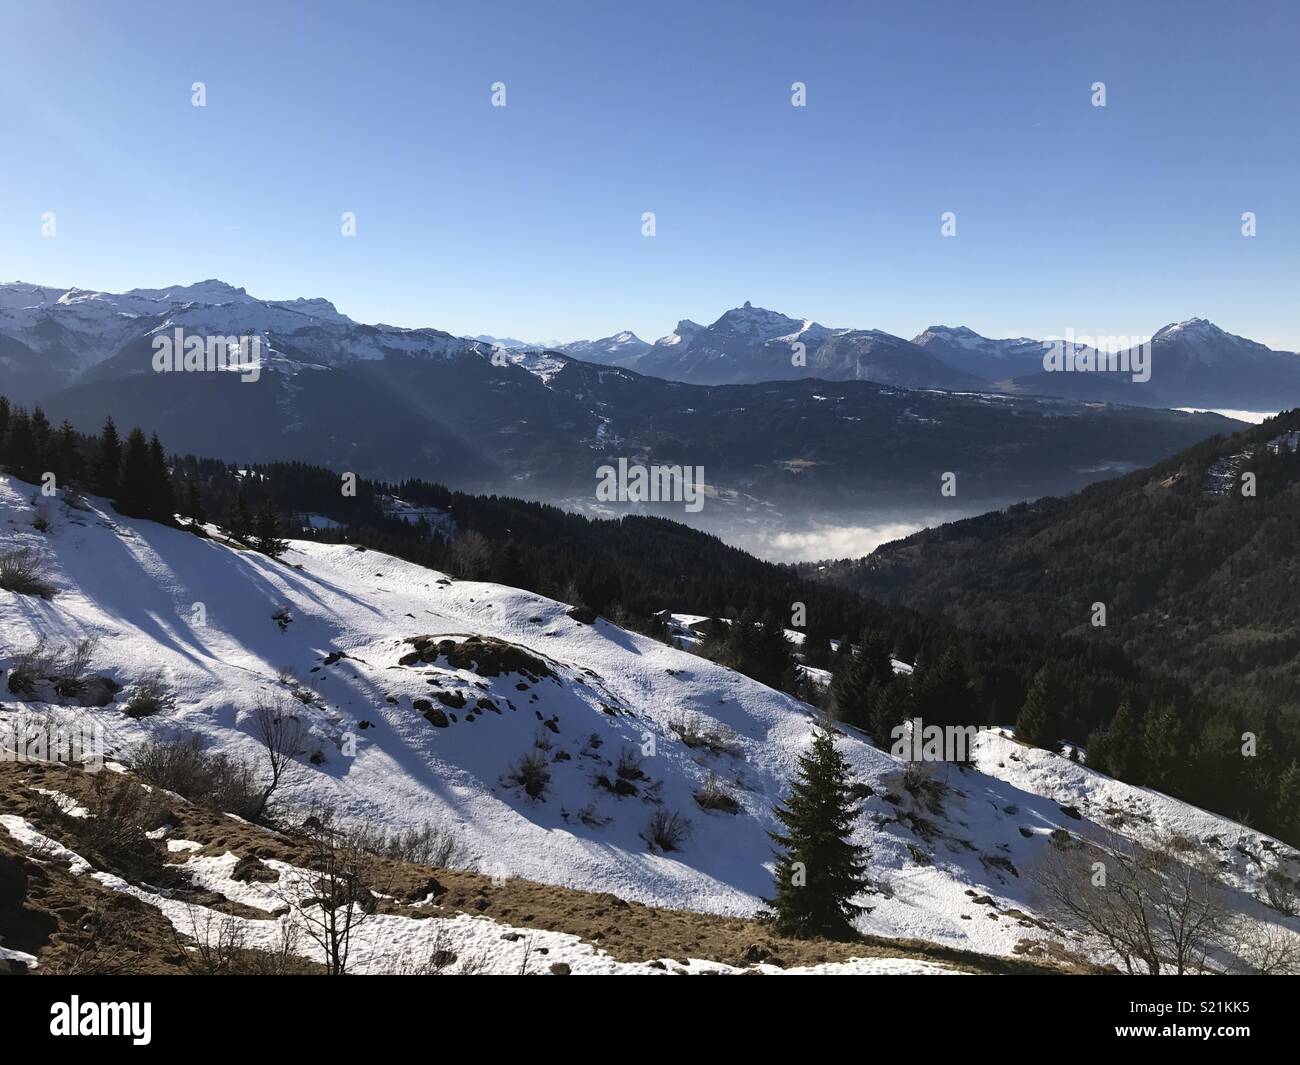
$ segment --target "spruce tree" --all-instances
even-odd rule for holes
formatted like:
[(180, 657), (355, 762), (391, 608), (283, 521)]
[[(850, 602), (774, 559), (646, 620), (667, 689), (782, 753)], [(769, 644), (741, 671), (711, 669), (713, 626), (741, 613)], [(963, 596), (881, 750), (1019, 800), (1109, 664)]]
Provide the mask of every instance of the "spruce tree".
[(77, 435), (72, 425), (65, 419), (58, 432), (55, 447), (55, 470), (61, 487), (66, 488), (76, 483), (81, 475), (81, 461)]
[(280, 538), (281, 519), (273, 504), (267, 499), (253, 523), (253, 545), (255, 549), (273, 558), (277, 558), (288, 549), (288, 542)]
[(893, 729), (916, 715), (912, 695), (910, 678), (900, 675), (886, 686), (878, 688), (871, 708), (868, 729), (874, 743), (882, 750), (889, 751), (894, 743)]
[(115, 500), (118, 508), (122, 513), (134, 516), (150, 516), (150, 503), (152, 495), (153, 475), (147, 442), (143, 433), (139, 428), (134, 428), (129, 434), (122, 452), (121, 468)]
[(922, 718), (925, 725), (968, 725), (980, 723), (968, 675), (956, 648), (949, 647), (935, 660), (928, 660), (918, 666), (913, 676), (912, 691), (917, 715)]
[(122, 458), (122, 445), (114, 422), (110, 415), (106, 420), (99, 439), (100, 455), (95, 478), (95, 487), (98, 492), (110, 498), (116, 494)]
[(1067, 694), (1055, 667), (1046, 663), (1037, 673), (1017, 718), (1015, 726), (1016, 738), (1032, 745), (1051, 749), (1059, 738), (1059, 713)]
[(225, 526), (231, 537), (241, 541), (248, 537), (252, 527), (252, 517), (247, 507), (241, 487), (235, 494), (228, 508), (225, 518)]
[(1088, 751), (1088, 765), (1127, 783), (1139, 783), (1143, 779), (1144, 761), (1142, 747), (1142, 720), (1129, 701), (1125, 699), (1120, 705), (1110, 722), (1103, 728), (1096, 730), (1090, 739)]
[(791, 784), (790, 796), (774, 812), (786, 831), (768, 833), (778, 846), (773, 899), (765, 900), (771, 911), (768, 915), (780, 933), (801, 938), (822, 937), (844, 940), (856, 936), (852, 920), (862, 910), (851, 901), (865, 888), (866, 849), (849, 841), (858, 813), (849, 782), (847, 764), (836, 749), (834, 737), (826, 726), (817, 726), (809, 751), (800, 757), (797, 776)]
[(148, 513), (157, 521), (173, 522), (175, 514), (175, 499), (174, 492), (164, 450), (158, 435), (154, 434), (149, 441), (149, 484)]

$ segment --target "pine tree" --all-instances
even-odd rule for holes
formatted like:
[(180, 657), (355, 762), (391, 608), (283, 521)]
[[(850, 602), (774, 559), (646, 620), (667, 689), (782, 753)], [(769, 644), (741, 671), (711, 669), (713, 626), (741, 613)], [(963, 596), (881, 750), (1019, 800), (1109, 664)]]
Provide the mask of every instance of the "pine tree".
[(912, 691), (916, 713), (926, 725), (942, 726), (980, 724), (969, 677), (956, 648), (947, 647), (937, 660), (930, 660), (918, 666), (913, 675)]
[(241, 487), (235, 494), (228, 508), (225, 519), (225, 526), (231, 537), (237, 540), (244, 540), (250, 533), (252, 526), (252, 517), (248, 510)]
[(281, 520), (279, 514), (273, 504), (267, 499), (253, 523), (253, 545), (255, 549), (273, 558), (277, 558), (287, 550), (289, 545), (287, 541), (280, 538)]
[(1016, 738), (1039, 747), (1052, 748), (1059, 739), (1059, 713), (1067, 694), (1057, 669), (1050, 663), (1040, 668), (1036, 675), (1017, 718), (1015, 726)]
[(174, 492), (164, 450), (158, 435), (154, 434), (149, 441), (149, 485), (148, 512), (156, 521), (173, 522), (175, 514), (175, 499)]
[(129, 434), (122, 452), (121, 468), (115, 500), (118, 508), (122, 513), (134, 516), (149, 516), (153, 476), (149, 453), (149, 447), (143, 432), (138, 428), (133, 428)]
[(55, 447), (55, 471), (60, 485), (66, 488), (76, 483), (81, 475), (81, 460), (77, 435), (72, 425), (65, 419), (58, 432)]
[(1139, 718), (1129, 701), (1125, 700), (1120, 705), (1111, 721), (1090, 741), (1087, 764), (1131, 784), (1143, 779), (1142, 732)]
[(1279, 778), (1277, 810), (1278, 814), (1278, 830), (1293, 839), (1300, 835), (1300, 761), (1293, 759)]
[(119, 436), (113, 419), (108, 416), (100, 436), (100, 455), (95, 474), (95, 487), (98, 492), (110, 498), (114, 497), (117, 491), (122, 455), (122, 448)]
[(876, 690), (875, 699), (871, 708), (868, 729), (874, 743), (882, 750), (890, 750), (894, 742), (892, 730), (916, 715), (910, 680), (905, 676), (899, 676), (889, 684)]
[(1189, 761), (1186, 729), (1172, 706), (1165, 704), (1152, 708), (1148, 713), (1142, 727), (1142, 748), (1145, 764), (1145, 781), (1157, 789), (1172, 793), (1179, 790), (1187, 775)]
[(184, 484), (182, 507), (182, 513), (201, 525), (206, 524), (207, 520), (206, 510), (203, 503), (201, 491), (198, 482), (193, 478), (187, 478)]
[(865, 888), (866, 849), (849, 841), (858, 814), (848, 778), (848, 768), (828, 728), (820, 726), (815, 729), (810, 750), (801, 757), (788, 799), (774, 811), (786, 832), (769, 834), (781, 850), (777, 855), (774, 898), (766, 901), (772, 912), (768, 915), (780, 933), (801, 938), (824, 937), (841, 940), (854, 938), (853, 918), (862, 910), (851, 901)]

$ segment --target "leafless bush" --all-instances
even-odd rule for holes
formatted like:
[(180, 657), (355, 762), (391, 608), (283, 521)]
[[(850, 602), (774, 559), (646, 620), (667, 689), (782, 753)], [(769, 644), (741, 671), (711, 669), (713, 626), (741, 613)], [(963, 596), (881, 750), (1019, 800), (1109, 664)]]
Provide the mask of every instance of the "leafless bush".
[(543, 795), (546, 787), (550, 780), (550, 771), (548, 761), (543, 751), (533, 749), (524, 754), (509, 771), (508, 778), (521, 787), (530, 798), (537, 799)]
[(730, 731), (714, 723), (691, 714), (682, 713), (668, 722), (668, 729), (690, 748), (702, 748), (714, 754), (727, 753), (734, 749), (735, 739)]
[(652, 815), (642, 835), (645, 840), (665, 853), (677, 851), (690, 833), (691, 823), (687, 818), (678, 813), (659, 808)]
[(164, 681), (162, 671), (156, 670), (145, 674), (136, 683), (131, 696), (123, 708), (123, 712), (129, 717), (137, 719), (147, 717), (172, 708), (174, 704), (174, 697)]
[(642, 768), (642, 760), (638, 751), (633, 748), (624, 747), (620, 753), (616, 769), (617, 776), (622, 780), (635, 781), (643, 779), (645, 774)]
[(1237, 958), (1236, 971), (1251, 975), (1300, 975), (1300, 935), (1290, 929), (1268, 921), (1257, 921), (1240, 917), (1230, 926), (1233, 938), (1232, 948)]
[(247, 932), (242, 921), (235, 917), (218, 913), (200, 906), (188, 905), (186, 911), (186, 930), (184, 934), (173, 927), (174, 942), (183, 958), (186, 971), (191, 975), (229, 975), (237, 965), (237, 961), (247, 948)]
[(18, 594), (50, 599), (56, 594), (56, 589), (47, 579), (49, 568), (48, 557), (33, 548), (17, 548), (0, 554), (0, 589)]
[(298, 949), (300, 935), (297, 926), (285, 919), (278, 921), (276, 941), (270, 949), (249, 946), (248, 925), (238, 918), (190, 904), (187, 909), (184, 931), (173, 929), (174, 942), (189, 975), (291, 975), (312, 972), (311, 964), (300, 956)]
[(405, 956), (389, 971), (387, 975), (480, 975), (487, 967), (487, 960), (484, 956), (460, 957), (454, 949), (455, 942), (443, 926), (438, 925), (423, 960), (417, 961)]
[(695, 800), (702, 809), (709, 810), (714, 810), (731, 814), (737, 814), (740, 810), (740, 806), (736, 799), (725, 790), (714, 774), (710, 774), (705, 784), (694, 793)]
[(1072, 845), (1048, 848), (1033, 874), (1048, 916), (1080, 933), (1090, 943), (1113, 953), (1129, 973), (1182, 975), (1212, 970), (1210, 956), (1231, 945), (1233, 937), (1226, 898), (1213, 856), (1200, 847), (1190, 850), (1161, 841), (1149, 847), (1123, 839), (1110, 845), (1082, 839)]
[(11, 670), (8, 685), (10, 691), (26, 698), (38, 697), (41, 682), (48, 682), (60, 698), (76, 698), (86, 690), (88, 679), (85, 675), (98, 643), (95, 637), (87, 637), (62, 647), (53, 646), (44, 639), (39, 639), (34, 646), (18, 655)]
[(194, 802), (251, 819), (262, 796), (252, 766), (225, 754), (205, 752), (196, 737), (184, 741), (150, 740), (137, 751), (134, 768), (140, 778), (153, 786), (173, 792)]
[(370, 886), (373, 858), (357, 844), (364, 834), (341, 824), (333, 807), (316, 805), (306, 817), (288, 831), (307, 851), (303, 867), (286, 869), (272, 890), (289, 909), (306, 934), (320, 950), (327, 975), (345, 975), (348, 970), (352, 935), (376, 910), (375, 896)]
[(1266, 904), (1288, 917), (1297, 916), (1300, 912), (1300, 883), (1278, 870), (1270, 870), (1265, 877), (1264, 886), (1264, 900)]
[(447, 827), (428, 824), (420, 827), (390, 832), (380, 829), (357, 830), (356, 844), (367, 852), (375, 856), (438, 869), (463, 869), (472, 866), (474, 856), (460, 837)]
[(251, 815), (254, 820), (263, 818), (273, 795), (293, 774), (296, 767), (295, 759), (306, 753), (307, 731), (298, 717), (285, 709), (279, 699), (272, 701), (260, 700), (253, 711), (254, 733), (262, 745), (267, 776), (267, 780)]

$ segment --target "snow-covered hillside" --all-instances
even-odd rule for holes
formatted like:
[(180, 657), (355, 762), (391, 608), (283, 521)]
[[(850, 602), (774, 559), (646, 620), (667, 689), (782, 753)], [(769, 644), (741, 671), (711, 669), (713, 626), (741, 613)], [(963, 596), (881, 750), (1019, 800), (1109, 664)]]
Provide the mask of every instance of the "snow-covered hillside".
[[(254, 758), (251, 715), (258, 701), (284, 700), (310, 728), (313, 741), (289, 798), (332, 800), (347, 814), (401, 827), (433, 823), (456, 830), (486, 873), (613, 893), (629, 900), (714, 913), (750, 915), (770, 888), (772, 809), (811, 738), (810, 708), (725, 668), (600, 620), (588, 625), (570, 616), (566, 605), (500, 585), (462, 582), (376, 552), (296, 541), (281, 561), (172, 528), (121, 518), (100, 500), (83, 512), (52, 500), (47, 533), (33, 528), (35, 488), (0, 476), (0, 545), (28, 545), (48, 554), (56, 596), (49, 601), (0, 591), (0, 667), (43, 639), (48, 649), (96, 638), (88, 669), (123, 686), (104, 707), (60, 709), (64, 715), (91, 715), (109, 729), (117, 757), (129, 764), (133, 748), (150, 736), (196, 733), (207, 743)], [(902, 763), (850, 732), (839, 744), (865, 794), (858, 835), (870, 849), (874, 893), (863, 898), (863, 932), (921, 938), (996, 954), (1022, 953), (1061, 934), (1035, 919), (1029, 872), (1056, 832), (1179, 833), (1219, 848), (1237, 909), (1251, 910), (1263, 873), (1293, 853), (1274, 841), (1159, 794), (1116, 782), (1069, 760), (986, 730), (980, 734), (976, 770), (937, 765), (933, 785), (914, 793), (902, 786)], [(175, 696), (175, 707), (136, 721), (122, 713), (135, 683), (158, 670)], [(658, 812), (679, 813), (691, 823), (680, 848), (667, 854), (647, 841), (649, 821)], [(529, 797), (513, 769), (530, 752), (538, 752), (550, 777), (539, 797)], [(736, 802), (737, 812), (705, 811), (694, 797), (711, 783)], [(5, 692), (4, 715), (37, 708)]]

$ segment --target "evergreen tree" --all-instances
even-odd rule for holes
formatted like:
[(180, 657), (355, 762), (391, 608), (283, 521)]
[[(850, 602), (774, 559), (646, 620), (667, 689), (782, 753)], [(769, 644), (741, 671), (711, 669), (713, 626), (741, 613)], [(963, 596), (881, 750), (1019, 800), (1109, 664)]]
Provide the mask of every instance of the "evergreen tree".
[(60, 486), (66, 488), (76, 483), (81, 475), (81, 459), (77, 435), (71, 424), (65, 420), (58, 431), (55, 447), (55, 456), (54, 467)]
[(1145, 765), (1145, 778), (1147, 783), (1160, 790), (1173, 793), (1179, 790), (1187, 775), (1189, 758), (1186, 730), (1172, 705), (1165, 704), (1151, 709), (1146, 716), (1142, 730), (1142, 748)]
[(1293, 839), (1300, 835), (1300, 760), (1293, 759), (1281, 775), (1279, 780), (1277, 809), (1278, 813), (1278, 829), (1285, 837)]
[(905, 676), (899, 676), (886, 686), (877, 689), (871, 710), (868, 728), (873, 741), (881, 750), (889, 751), (895, 741), (891, 730), (915, 716), (910, 679)]
[(173, 522), (175, 513), (175, 497), (164, 449), (158, 436), (154, 434), (149, 441), (149, 489), (148, 512), (157, 521)]
[(804, 938), (821, 936), (841, 940), (854, 938), (853, 918), (862, 910), (851, 901), (865, 888), (866, 850), (849, 841), (858, 812), (848, 778), (848, 768), (828, 727), (816, 727), (810, 750), (799, 759), (797, 778), (791, 783), (790, 797), (774, 813), (786, 831), (769, 835), (781, 849), (777, 854), (774, 898), (766, 901), (771, 911), (769, 915), (779, 933)]
[(40, 471), (30, 417), (24, 409), (18, 408), (11, 414), (5, 445), (6, 464), (23, 480), (34, 482), (39, 480)]
[(231, 537), (237, 540), (244, 540), (250, 533), (252, 526), (252, 517), (247, 507), (241, 486), (234, 494), (225, 516), (225, 526)]
[(1120, 705), (1111, 721), (1090, 743), (1088, 751), (1088, 765), (1126, 782), (1135, 783), (1141, 780), (1144, 765), (1142, 755), (1142, 731), (1139, 717), (1129, 701), (1125, 699)]
[(273, 558), (277, 558), (288, 549), (289, 543), (280, 537), (282, 523), (278, 512), (269, 498), (264, 504), (253, 523), (253, 545), (255, 549)]
[(952, 646), (946, 648), (937, 660), (931, 659), (917, 666), (912, 678), (912, 690), (916, 713), (926, 725), (937, 725), (941, 726), (979, 724), (979, 715), (968, 675), (958, 651)]
[(116, 499), (117, 508), (124, 514), (135, 516), (150, 516), (150, 504), (153, 493), (153, 474), (149, 452), (149, 446), (143, 433), (139, 428), (133, 428), (129, 434), (123, 449)]
[(122, 445), (114, 422), (110, 415), (106, 420), (100, 436), (99, 459), (95, 473), (95, 488), (99, 493), (111, 498), (116, 495), (122, 458)]
[(1049, 663), (1040, 668), (1036, 675), (1017, 718), (1015, 726), (1016, 738), (1039, 747), (1053, 748), (1059, 739), (1060, 719), (1060, 709), (1068, 694), (1055, 666)]
[(181, 507), (182, 513), (201, 525), (207, 523), (207, 516), (199, 485), (195, 479), (191, 478), (185, 480)]

